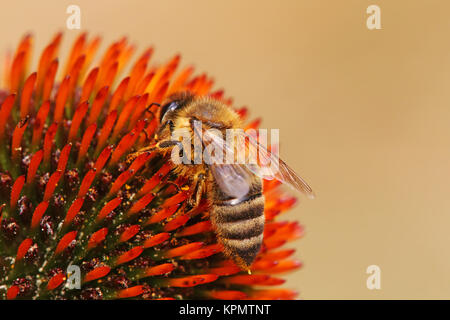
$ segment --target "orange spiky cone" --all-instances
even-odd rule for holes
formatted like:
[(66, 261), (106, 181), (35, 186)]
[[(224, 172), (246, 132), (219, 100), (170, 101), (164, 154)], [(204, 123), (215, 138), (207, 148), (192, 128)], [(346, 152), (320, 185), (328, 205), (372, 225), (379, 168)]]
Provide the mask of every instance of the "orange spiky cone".
[[(264, 186), (266, 223), (263, 247), (251, 269), (251, 274), (245, 273), (223, 254), (207, 215), (208, 209), (205, 203), (191, 212), (185, 212), (189, 188), (186, 181), (174, 175), (170, 163), (151, 153), (142, 154), (129, 164), (125, 160), (129, 154), (148, 144), (159, 124), (156, 106), (146, 108), (151, 102), (160, 103), (167, 96), (180, 90), (224, 100), (232, 107), (232, 99), (224, 97), (223, 90), (211, 91), (214, 82), (205, 75), (193, 76), (194, 68), (188, 67), (179, 71), (180, 57), (176, 56), (163, 65), (149, 64), (154, 49), (148, 49), (137, 59), (127, 76), (119, 76), (135, 49), (125, 38), (113, 43), (106, 51), (96, 67), (90, 66), (100, 42), (99, 38), (90, 39), (84, 32), (76, 39), (66, 63), (56, 57), (63, 37), (58, 33), (41, 54), (36, 72), (29, 72), (33, 37), (24, 36), (7, 68), (6, 81), (0, 93), (0, 299), (106, 299), (129, 298), (156, 299), (293, 299), (296, 294), (293, 290), (278, 288), (284, 281), (278, 274), (297, 269), (302, 265), (292, 257), (295, 250), (282, 248), (287, 242), (299, 238), (303, 231), (298, 223), (277, 220), (279, 215), (293, 206), (297, 200), (281, 192), (278, 182), (266, 182)], [(81, 272), (81, 289), (70, 289), (66, 286), (68, 265), (79, 265)], [(248, 109), (242, 108), (238, 112), (245, 120)], [(249, 122), (248, 127), (258, 127), (259, 121)]]

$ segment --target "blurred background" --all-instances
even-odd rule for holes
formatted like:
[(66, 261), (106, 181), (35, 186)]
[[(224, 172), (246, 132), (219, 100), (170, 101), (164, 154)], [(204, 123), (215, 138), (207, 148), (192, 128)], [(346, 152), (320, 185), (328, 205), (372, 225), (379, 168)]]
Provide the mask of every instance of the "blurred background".
[[(289, 277), (286, 286), (299, 290), (301, 299), (450, 299), (450, 185), (450, 20), (448, 16), (450, 4), (447, 0), (370, 0), (285, 0), (171, 1), (103, 0), (99, 1), (55, 0), (28, 1), (16, 0), (3, 5), (0, 22), (1, 31), (0, 50), (13, 49), (25, 32), (32, 31), (35, 36), (35, 52), (39, 52), (58, 30), (64, 31), (63, 56), (80, 30), (66, 29), (67, 7), (74, 3), (81, 8), (81, 29), (104, 38), (102, 48), (126, 34), (142, 51), (150, 44), (156, 47), (155, 61), (165, 61), (174, 54), (181, 52), (184, 64), (194, 64), (199, 72), (207, 72), (216, 79), (216, 88), (225, 88), (227, 95), (234, 98), (236, 106), (249, 106), (252, 116), (263, 118), (262, 128), (280, 128), (281, 156), (311, 184), (317, 193), (317, 199), (310, 201), (303, 197), (288, 218), (299, 219), (306, 229), (305, 237), (291, 245), (296, 247), (305, 267)], [(381, 30), (368, 30), (366, 8), (373, 3), (381, 8)], [(381, 290), (368, 290), (366, 268), (373, 264), (381, 268)]]

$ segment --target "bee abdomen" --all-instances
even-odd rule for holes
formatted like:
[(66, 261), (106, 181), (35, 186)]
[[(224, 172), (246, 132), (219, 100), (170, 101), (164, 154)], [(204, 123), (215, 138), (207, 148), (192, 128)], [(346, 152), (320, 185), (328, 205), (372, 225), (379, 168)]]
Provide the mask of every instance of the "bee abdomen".
[(238, 265), (242, 266), (246, 269), (252, 264), (261, 248), (262, 243), (263, 239), (263, 234), (246, 239), (241, 240), (231, 239), (222, 239), (222, 242), (226, 250), (230, 251), (232, 257), (237, 256), (238, 259), (234, 258)]
[(218, 227), (218, 231), (222, 237), (228, 239), (232, 239), (241, 240), (251, 238), (259, 235), (263, 233), (264, 229), (264, 221), (265, 217), (262, 213), (259, 217), (252, 218), (230, 222), (225, 222), (221, 223)]
[(239, 257), (236, 262), (247, 267), (252, 263), (259, 251), (262, 244), (265, 218), (264, 213), (264, 198), (261, 193), (244, 201), (233, 204), (223, 202), (214, 204), (211, 218), (216, 228), (221, 242), (224, 246), (227, 252), (233, 257)]

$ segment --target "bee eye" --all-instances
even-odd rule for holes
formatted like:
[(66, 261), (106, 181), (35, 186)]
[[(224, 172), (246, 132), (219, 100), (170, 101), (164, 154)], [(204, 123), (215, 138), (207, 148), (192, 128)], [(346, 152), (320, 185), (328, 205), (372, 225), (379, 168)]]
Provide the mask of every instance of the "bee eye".
[(179, 104), (178, 103), (173, 101), (166, 104), (161, 108), (160, 119), (162, 124), (162, 120), (166, 114), (174, 111), (179, 108)]

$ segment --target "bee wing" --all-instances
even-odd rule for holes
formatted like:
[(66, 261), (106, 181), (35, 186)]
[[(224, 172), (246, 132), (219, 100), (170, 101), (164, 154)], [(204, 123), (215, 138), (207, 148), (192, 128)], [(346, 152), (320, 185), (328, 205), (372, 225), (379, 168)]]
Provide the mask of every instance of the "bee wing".
[[(247, 150), (247, 155), (250, 157), (240, 166), (244, 166), (253, 173), (263, 179), (270, 180), (274, 179), (287, 184), (296, 189), (304, 193), (310, 198), (314, 198), (314, 193), (311, 187), (292, 169), (281, 159), (269, 151), (263, 146), (257, 142), (254, 138), (243, 131), (238, 131), (235, 133), (240, 141), (244, 142), (244, 145), (235, 146), (241, 150)], [(214, 134), (209, 134), (207, 130), (203, 134), (206, 139), (219, 146), (223, 146), (223, 149), (229, 154), (233, 155), (234, 160), (235, 148), (220, 137)], [(259, 162), (257, 158), (259, 155)]]
[(240, 199), (247, 195), (250, 189), (251, 179), (249, 174), (244, 167), (237, 165), (232, 165), (224, 164), (222, 165), (211, 165), (210, 167), (216, 182), (219, 187), (224, 193), (233, 198)]
[[(239, 199), (247, 195), (250, 189), (251, 181), (251, 173), (243, 166), (232, 164), (217, 164), (211, 163), (210, 168), (217, 184), (221, 191), (233, 198)], [(203, 131), (201, 134), (194, 125), (194, 133), (200, 138), (202, 143), (206, 147), (211, 143), (216, 150), (228, 150), (229, 148), (221, 137), (210, 131)]]

